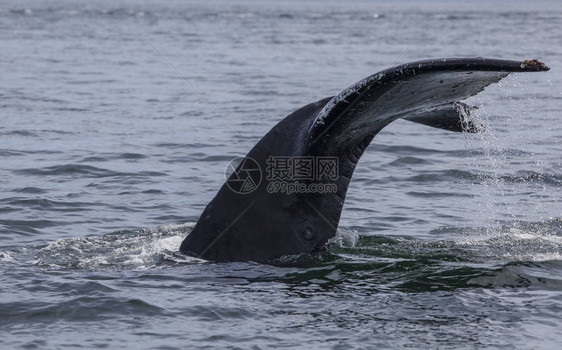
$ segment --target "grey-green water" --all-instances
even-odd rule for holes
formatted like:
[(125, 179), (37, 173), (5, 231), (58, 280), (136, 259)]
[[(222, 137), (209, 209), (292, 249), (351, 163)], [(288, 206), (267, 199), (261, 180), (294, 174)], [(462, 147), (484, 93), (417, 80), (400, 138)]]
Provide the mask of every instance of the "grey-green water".
[[(103, 2), (29, 1), (0, 3), (0, 158), (0, 348), (268, 349), (273, 348), (339, 349), (468, 348), (557, 349), (562, 339), (562, 203), (561, 128), (562, 90), (562, 6), (556, 1), (445, 1), (301, 1), (213, 1)], [(231, 159), (243, 155), (279, 120), (302, 105), (335, 94), (361, 78), (393, 65), (426, 58), (466, 56), (544, 60), (552, 69), (548, 73), (511, 76), (474, 99), (489, 130), (485, 134), (465, 136), (398, 121), (378, 135), (359, 164), (348, 193), (338, 235), (325, 252), (286, 259), (275, 266), (250, 263), (213, 264), (184, 257), (176, 252), (204, 207), (224, 182), (224, 170)]]

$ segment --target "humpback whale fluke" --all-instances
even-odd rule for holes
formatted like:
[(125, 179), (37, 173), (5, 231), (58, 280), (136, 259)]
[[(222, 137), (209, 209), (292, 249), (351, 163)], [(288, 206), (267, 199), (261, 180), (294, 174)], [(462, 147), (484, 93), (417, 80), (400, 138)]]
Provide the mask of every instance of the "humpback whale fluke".
[[(254, 146), (203, 212), (192, 232), (183, 241), (180, 248), (182, 253), (212, 261), (247, 261), (266, 262), (285, 255), (312, 252), (322, 247), (336, 232), (349, 183), (356, 165), (364, 151), (378, 132), (391, 122), (399, 118), (451, 131), (478, 132), (482, 127), (470, 119), (471, 107), (459, 101), (481, 92), (485, 87), (502, 79), (512, 72), (533, 72), (550, 70), (544, 64), (536, 60), (514, 61), (480, 58), (448, 58), (414, 62), (390, 68), (361, 80), (334, 97), (328, 97), (300, 108), (279, 122)], [(228, 182), (243, 182), (242, 187), (234, 188)], [(254, 175), (260, 171), (259, 176), (258, 182)]]

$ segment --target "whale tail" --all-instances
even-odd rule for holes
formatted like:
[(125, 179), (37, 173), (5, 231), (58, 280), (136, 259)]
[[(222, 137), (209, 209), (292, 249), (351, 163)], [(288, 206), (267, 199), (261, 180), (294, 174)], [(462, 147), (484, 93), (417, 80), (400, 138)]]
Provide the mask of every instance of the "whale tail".
[(475, 108), (459, 102), (482, 91), (489, 85), (497, 82), (512, 72), (522, 72), (545, 71), (550, 68), (535, 60), (522, 62), (481, 58), (445, 58), (410, 63), (391, 68), (370, 76), (349, 87), (329, 101), (310, 126), (309, 139), (311, 146), (355, 142), (363, 136), (376, 133), (391, 122), (400, 118), (451, 131), (479, 132), (482, 126), (474, 123), (470, 118), (470, 112)]
[[(274, 177), (263, 175), (259, 181), (253, 181), (252, 191), (234, 191), (227, 184), (235, 175), (237, 182), (246, 169), (239, 167), (206, 208), (193, 230), (182, 243), (180, 252), (213, 261), (250, 261), (264, 262), (286, 255), (311, 252), (323, 246), (336, 232), (349, 183), (356, 165), (367, 146), (380, 130), (393, 121), (401, 118), (414, 122), (456, 132), (480, 132), (483, 128), (470, 117), (473, 108), (459, 101), (481, 92), (485, 87), (500, 80), (513, 72), (530, 72), (545, 71), (550, 68), (535, 60), (521, 62), (480, 58), (449, 58), (414, 62), (397, 66), (370, 76), (349, 87), (339, 94), (305, 106), (285, 118), (264, 136), (246, 156), (259, 171), (271, 170), (271, 159), (294, 160), (310, 160), (318, 166), (318, 160), (332, 160), (334, 172), (301, 180), (307, 191), (280, 192), (271, 190)], [(309, 191), (312, 185), (333, 185), (334, 191)]]

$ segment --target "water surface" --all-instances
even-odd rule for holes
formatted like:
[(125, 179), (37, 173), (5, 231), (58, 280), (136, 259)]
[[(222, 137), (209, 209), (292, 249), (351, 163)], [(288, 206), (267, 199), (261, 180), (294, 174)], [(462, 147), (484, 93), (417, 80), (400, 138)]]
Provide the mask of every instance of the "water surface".
[[(562, 340), (560, 321), (562, 314), (561, 128), (562, 90), (562, 9), (558, 1), (474, 2), (291, 1), (287, 2), (243, 1), (76, 2), (32, 0), (0, 4), (1, 76), (0, 102), (0, 344), (2, 348), (132, 348), (136, 349), (223, 348), (344, 348), (466, 348), (555, 349)], [(402, 121), (395, 122), (378, 135), (360, 162), (348, 192), (338, 234), (327, 250), (313, 256), (289, 257), (275, 266), (251, 263), (214, 264), (183, 257), (176, 251), (224, 180), (224, 170), (231, 159), (243, 155), (280, 119), (304, 104), (335, 94), (362, 78), (393, 65), (426, 58), (469, 56), (543, 60), (552, 68), (550, 72), (509, 77), (472, 100), (489, 130), (483, 135), (459, 135)]]

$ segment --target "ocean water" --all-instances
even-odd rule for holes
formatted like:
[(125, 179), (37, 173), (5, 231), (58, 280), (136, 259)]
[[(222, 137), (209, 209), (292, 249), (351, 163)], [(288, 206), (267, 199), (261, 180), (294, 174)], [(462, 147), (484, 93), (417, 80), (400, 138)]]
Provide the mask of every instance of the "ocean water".
[[(0, 3), (0, 264), (0, 349), (124, 348), (139, 349), (268, 349), (273, 348), (348, 349), (459, 348), (558, 349), (562, 338), (562, 44), (562, 5), (557, 1), (251, 1), (93, 1), (83, 2), (26, 0)], [(537, 58), (551, 67), (550, 72), (510, 76), (469, 101), (477, 106), (488, 131), (477, 135), (460, 135), (397, 120), (379, 134), (361, 159), (350, 186), (337, 237), (325, 252), (299, 257), (279, 266), (250, 263), (211, 263), (181, 256), (177, 249), (224, 181), (224, 171), (231, 159), (243, 155), (279, 120), (302, 105), (333, 95), (366, 76), (397, 64), (428, 58), (477, 56), (520, 60)]]

